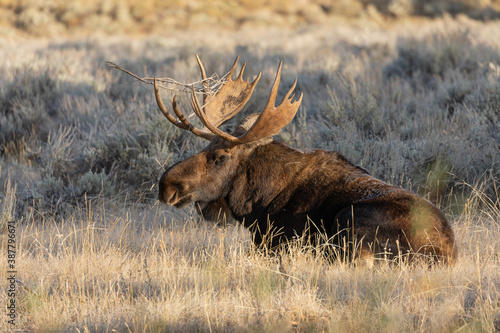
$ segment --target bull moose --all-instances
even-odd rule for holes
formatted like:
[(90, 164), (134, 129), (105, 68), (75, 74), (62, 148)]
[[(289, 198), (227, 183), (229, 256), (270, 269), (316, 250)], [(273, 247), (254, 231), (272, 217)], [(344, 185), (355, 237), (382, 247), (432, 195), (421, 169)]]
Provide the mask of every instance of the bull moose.
[[(161, 99), (156, 78), (154, 80), (154, 92), (159, 109), (172, 124), (211, 142), (202, 151), (175, 164), (165, 171), (159, 181), (159, 202), (182, 208), (194, 202), (205, 219), (215, 220), (223, 213), (241, 222), (252, 232), (255, 246), (273, 248), (304, 234), (320, 236), (333, 247), (348, 249), (349, 254), (358, 253), (353, 257), (371, 260), (381, 255), (392, 258), (429, 258), (432, 262), (453, 263), (457, 256), (453, 232), (443, 213), (429, 201), (405, 189), (391, 185), (373, 177), (364, 169), (353, 164), (338, 152), (322, 150), (300, 151), (272, 138), (295, 117), (302, 99), (302, 94), (293, 101), (297, 78), (279, 106), (275, 106), (283, 61), (280, 62), (268, 101), (261, 113), (247, 116), (231, 134), (218, 128), (238, 113), (248, 101), (261, 76), (261, 72), (252, 83), (243, 79), (244, 63), (237, 78), (232, 78), (239, 59), (237, 57), (220, 90), (212, 96), (207, 87), (203, 88), (203, 107), (192, 90), (191, 103), (195, 114), (204, 126), (203, 130), (193, 126), (179, 108), (174, 95), (172, 106), (175, 116), (167, 110)], [(206, 71), (200, 59), (196, 56), (202, 78), (206, 80)]]

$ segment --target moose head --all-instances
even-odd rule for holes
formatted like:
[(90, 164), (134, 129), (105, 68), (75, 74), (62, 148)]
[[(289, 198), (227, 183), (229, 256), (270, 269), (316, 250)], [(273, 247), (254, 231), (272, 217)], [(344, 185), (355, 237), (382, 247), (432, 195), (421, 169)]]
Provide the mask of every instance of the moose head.
[[(266, 105), (261, 113), (247, 116), (233, 133), (229, 134), (217, 128), (233, 117), (243, 108), (250, 98), (261, 76), (261, 72), (252, 83), (242, 80), (246, 64), (244, 63), (237, 78), (233, 80), (232, 77), (240, 57), (237, 57), (221, 88), (215, 96), (204, 93), (202, 107), (193, 91), (191, 97), (192, 108), (205, 127), (201, 129), (194, 127), (180, 110), (177, 104), (177, 95), (173, 97), (172, 106), (177, 119), (168, 111), (161, 99), (156, 79), (154, 81), (155, 96), (158, 106), (166, 118), (173, 124), (182, 129), (190, 131), (197, 136), (210, 141), (209, 145), (201, 152), (174, 165), (164, 172), (159, 183), (159, 200), (166, 204), (181, 208), (193, 202), (197, 202), (197, 207), (205, 211), (205, 217), (211, 218), (210, 210), (219, 215), (218, 209), (221, 204), (220, 199), (226, 197), (231, 187), (231, 182), (240, 165), (256, 147), (270, 143), (275, 135), (293, 119), (300, 105), (302, 98), (302, 93), (296, 102), (292, 102), (297, 79), (290, 89), (279, 106), (275, 107), (283, 61), (280, 62), (269, 98)], [(203, 80), (206, 80), (206, 71), (200, 59), (196, 56)]]

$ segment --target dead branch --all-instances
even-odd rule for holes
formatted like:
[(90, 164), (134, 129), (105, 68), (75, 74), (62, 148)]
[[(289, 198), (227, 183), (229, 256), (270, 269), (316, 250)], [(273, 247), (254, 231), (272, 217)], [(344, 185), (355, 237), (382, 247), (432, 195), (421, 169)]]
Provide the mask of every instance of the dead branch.
[[(193, 91), (197, 94), (206, 94), (214, 96), (221, 88), (224, 85), (227, 74), (220, 78), (215, 72), (212, 76), (192, 83), (182, 83), (170, 78), (156, 78), (157, 81), (162, 83), (165, 85), (158, 85), (158, 87), (164, 89), (175, 92), (192, 93)], [(106, 60), (106, 64), (110, 67), (117, 69), (133, 77), (134, 79), (143, 83), (153, 85), (154, 77), (140, 77), (116, 64)], [(177, 88), (171, 87), (171, 85), (177, 86)]]

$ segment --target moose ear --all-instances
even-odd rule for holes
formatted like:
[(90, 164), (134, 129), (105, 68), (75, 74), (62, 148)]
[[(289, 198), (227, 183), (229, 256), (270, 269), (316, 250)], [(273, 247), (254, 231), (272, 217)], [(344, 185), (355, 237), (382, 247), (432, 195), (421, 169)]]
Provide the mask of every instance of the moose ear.
[(256, 113), (255, 113), (245, 117), (238, 126), (231, 134), (232, 135), (238, 137), (244, 135), (254, 124), (258, 118), (260, 114)]
[[(236, 137), (240, 137), (246, 134), (255, 123), (261, 114), (255, 113), (246, 117), (242, 120), (240, 124), (240, 125), (230, 134)], [(247, 146), (254, 147), (269, 143), (273, 141), (273, 137), (265, 137), (258, 140), (250, 142), (244, 145)]]
[(243, 119), (238, 127), (246, 131), (248, 131), (254, 124), (260, 115), (261, 114), (255, 113), (247, 116)]

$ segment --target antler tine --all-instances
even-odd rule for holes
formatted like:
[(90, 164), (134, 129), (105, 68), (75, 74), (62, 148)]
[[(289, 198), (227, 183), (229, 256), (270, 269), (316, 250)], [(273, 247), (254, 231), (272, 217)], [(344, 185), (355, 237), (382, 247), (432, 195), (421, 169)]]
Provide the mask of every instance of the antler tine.
[[(231, 69), (227, 75), (226, 81), (227, 80), (231, 80), (233, 73), (236, 67), (239, 60), (239, 56), (237, 56), (235, 60)], [(244, 68), (246, 63), (244, 63), (243, 68)]]
[(178, 119), (185, 127), (185, 129), (189, 129), (189, 128), (193, 127), (184, 115), (180, 110), (177, 105), (177, 94), (175, 94), (172, 101), (172, 107)]
[(212, 124), (207, 118), (195, 94), (193, 89), (191, 96), (191, 102), (193, 109), (195, 113), (205, 126), (207, 128), (215, 135), (220, 137), (226, 141), (237, 144), (241, 143), (239, 139), (221, 130), (217, 127)]
[(174, 125), (182, 129), (191, 131), (194, 134), (198, 136), (208, 140), (212, 140), (214, 136), (213, 134), (200, 130), (191, 125), (187, 119), (177, 106), (176, 99), (177, 95), (175, 95), (172, 102), (172, 106), (178, 118), (178, 120), (170, 114), (165, 106), (162, 101), (157, 83), (156, 76), (154, 79), (154, 89), (156, 101), (159, 108), (165, 117)]
[(276, 74), (275, 81), (271, 90), (270, 97), (269, 95), (268, 101), (264, 110), (266, 110), (269, 108), (274, 108), (279, 86), (281, 76), (281, 72), (283, 61), (284, 60), (281, 60)]
[(297, 83), (297, 78), (292, 87), (287, 93), (279, 106), (275, 108), (275, 104), (279, 86), (283, 61), (281, 61), (279, 65), (274, 83), (267, 103), (263, 111), (250, 129), (242, 136), (238, 138), (240, 142), (250, 142), (259, 140), (266, 137), (270, 137), (277, 134), (295, 117), (302, 100), (303, 94), (300, 95), (299, 99), (292, 103), (295, 94), (292, 95)]
[(201, 71), (202, 79), (205, 80), (206, 78), (206, 72), (203, 64), (202, 64), (201, 60), (197, 54), (195, 56)]
[(159, 93), (159, 89), (157, 83), (156, 76), (154, 79), (154, 91), (157, 104), (164, 116), (173, 124), (178, 127), (183, 128), (180, 124), (168, 111), (162, 101)]
[[(204, 81), (207, 77), (206, 76), (206, 71), (203, 64), (202, 64), (201, 60), (197, 54), (195, 56), (197, 61), (200, 68), (201, 76), (202, 74), (202, 78)], [(237, 56), (230, 71), (229, 73), (228, 71), (227, 79), (231, 79), (233, 73), (239, 60), (239, 56)], [(242, 66), (244, 67), (246, 63)], [(204, 83), (205, 85), (205, 82)]]
[(242, 80), (243, 74), (246, 66), (246, 62), (244, 62), (240, 71), (240, 74), (239, 74), (237, 79), (240, 80)]
[(293, 100), (293, 99), (295, 95), (296, 94), (292, 94), (292, 93), (294, 90), (296, 86), (297, 82), (297, 78), (296, 77), (292, 86), (288, 92), (285, 96), (283, 100), (287, 100), (288, 99)]
[(197, 54), (195, 55), (198, 65), (199, 65), (204, 87), (203, 100), (204, 105), (206, 104), (208, 95), (208, 82), (206, 82), (206, 77), (207, 79), (206, 72), (206, 71), (203, 64), (202, 64), (201, 60)]

